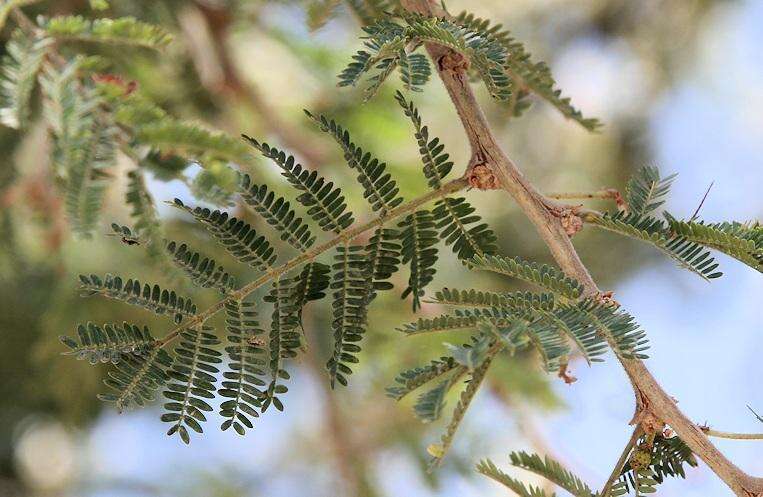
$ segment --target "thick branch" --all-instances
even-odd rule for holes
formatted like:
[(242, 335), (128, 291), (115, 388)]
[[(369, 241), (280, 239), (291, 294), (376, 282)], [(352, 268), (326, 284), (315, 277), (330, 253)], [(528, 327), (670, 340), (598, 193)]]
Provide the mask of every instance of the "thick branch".
[[(429, 43), (425, 47), (435, 62), (440, 77), (454, 104), (471, 145), (472, 157), (467, 175), (477, 166), (485, 168), (498, 180), (500, 187), (511, 195), (533, 224), (563, 271), (580, 282), (584, 287), (586, 296), (598, 295), (600, 291), (580, 259), (552, 206), (524, 177), (517, 167), (498, 144), (482, 111), (470, 87), (462, 64), (449, 63), (460, 55), (437, 44)], [(747, 497), (763, 497), (763, 479), (749, 476), (727, 459), (708, 439), (705, 434), (678, 409), (674, 400), (662, 389), (641, 360), (618, 357), (628, 375), (633, 386), (637, 401), (637, 412), (633, 422), (640, 422), (646, 417), (656, 417), (660, 421), (670, 425), (681, 438), (737, 495)], [(428, 0), (402, 0), (403, 6), (412, 11), (427, 15), (448, 16), (436, 2)]]

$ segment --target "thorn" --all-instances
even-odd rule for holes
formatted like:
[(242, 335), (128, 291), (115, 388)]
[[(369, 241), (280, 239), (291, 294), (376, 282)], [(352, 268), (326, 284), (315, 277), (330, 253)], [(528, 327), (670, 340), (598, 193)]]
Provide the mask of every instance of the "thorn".
[(694, 221), (697, 217), (704, 203), (707, 198), (710, 191), (714, 184), (713, 180), (708, 187), (700, 203), (694, 213), (691, 217), (689, 221), (690, 222)]

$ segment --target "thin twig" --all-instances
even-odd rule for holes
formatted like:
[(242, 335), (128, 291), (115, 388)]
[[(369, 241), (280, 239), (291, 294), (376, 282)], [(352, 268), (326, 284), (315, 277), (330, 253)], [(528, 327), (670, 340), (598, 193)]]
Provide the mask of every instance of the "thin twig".
[(643, 431), (640, 425), (637, 425), (634, 430), (628, 442), (622, 452), (601, 492), (600, 497), (607, 497), (612, 488), (612, 487), (619, 477), (631, 451), (642, 434)]
[(725, 432), (712, 429), (706, 426), (699, 426), (700, 430), (708, 436), (719, 438), (738, 440), (763, 440), (763, 433), (745, 433)]

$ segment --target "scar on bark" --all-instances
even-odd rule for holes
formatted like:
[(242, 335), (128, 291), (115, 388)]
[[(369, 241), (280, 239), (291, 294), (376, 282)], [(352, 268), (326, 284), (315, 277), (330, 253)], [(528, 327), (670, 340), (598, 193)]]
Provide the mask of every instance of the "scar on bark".
[(459, 52), (450, 51), (438, 58), (438, 66), (441, 71), (448, 71), (456, 73), (461, 73), (466, 72), (469, 68), (470, 63), (468, 58)]

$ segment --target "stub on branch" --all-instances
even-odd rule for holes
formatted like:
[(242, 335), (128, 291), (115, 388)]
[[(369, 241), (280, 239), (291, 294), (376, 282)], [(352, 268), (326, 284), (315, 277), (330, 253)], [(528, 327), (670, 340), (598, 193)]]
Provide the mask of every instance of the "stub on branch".
[(467, 179), (470, 187), (485, 190), (498, 189), (500, 188), (498, 178), (486, 164), (482, 163), (477, 163), (470, 168), (467, 172)]
[(459, 52), (449, 51), (438, 59), (438, 66), (441, 71), (462, 72), (460, 73), (466, 72), (469, 68), (470, 63), (468, 58)]
[(560, 223), (568, 236), (571, 237), (583, 229), (583, 221), (580, 215), (581, 205), (555, 205), (547, 207), (551, 214), (560, 219)]

